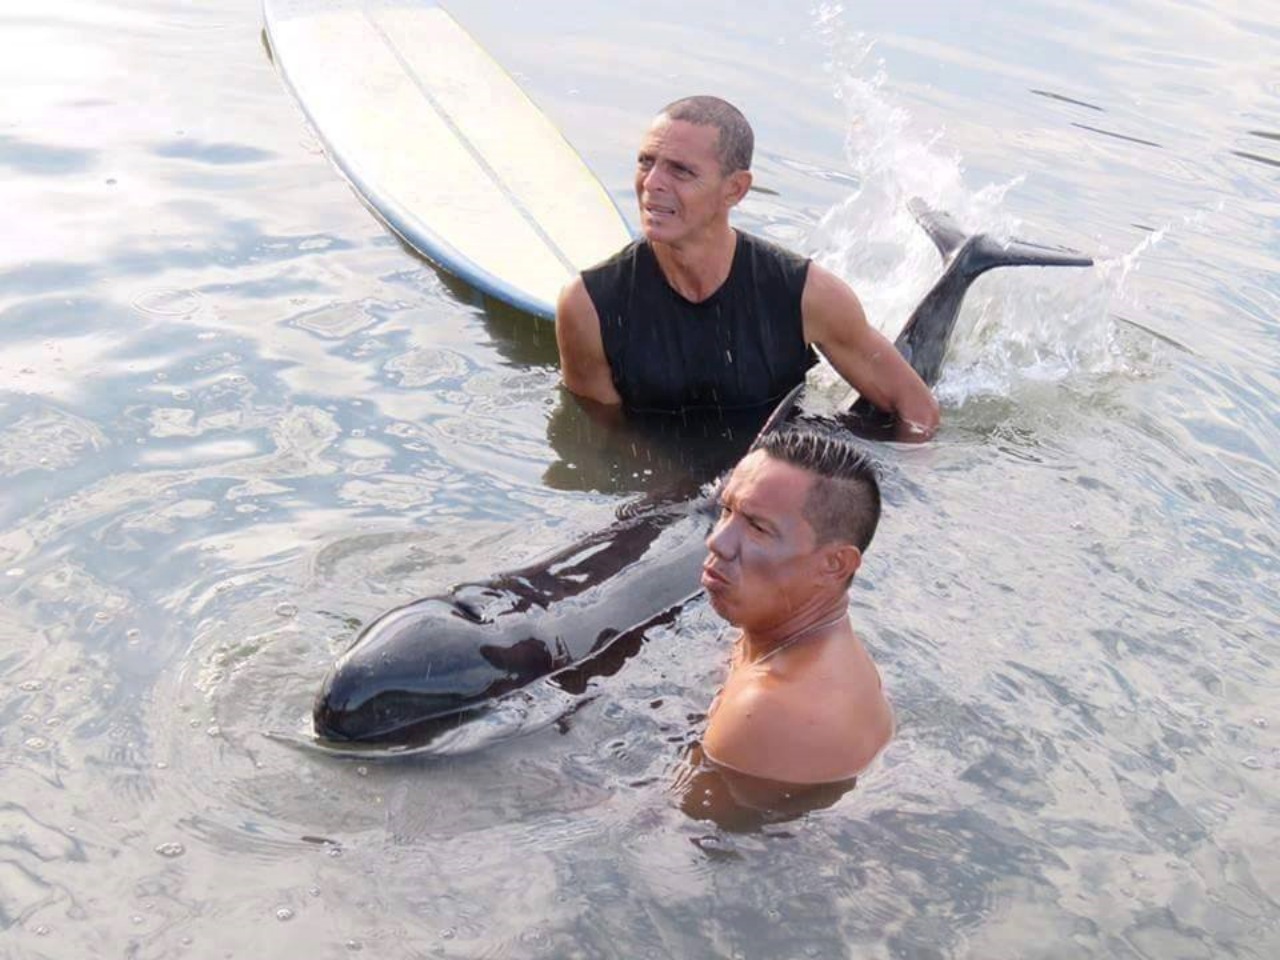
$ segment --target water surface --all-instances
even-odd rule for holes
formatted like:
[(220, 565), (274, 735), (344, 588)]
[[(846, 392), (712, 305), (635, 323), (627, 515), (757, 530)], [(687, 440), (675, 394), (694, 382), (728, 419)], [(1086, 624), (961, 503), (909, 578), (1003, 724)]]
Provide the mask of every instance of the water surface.
[(727, 643), (711, 610), (697, 601), (577, 703), (537, 703), (562, 720), (475, 752), (383, 762), (324, 757), (267, 734), (302, 735), (318, 677), (366, 620), (393, 604), (533, 558), (601, 525), (655, 477), (606, 453), (558, 394), (552, 331), (490, 304), (407, 253), (360, 205), (326, 161), (265, 56), (256, 1), (52, 3), (0, 14), (0, 198), (8, 215), (0, 237), (0, 584), (0, 927), (14, 956), (446, 956), (1273, 957), (1280, 945), (1277, 557), (1280, 156), (1280, 38), (1270, 4), (1065, 3), (785, 7), (768, 4), (469, 3), (453, 12), (522, 81), (628, 211), (632, 152), (650, 113), (675, 96), (711, 90), (738, 102), (758, 127), (757, 184), (737, 222), (807, 251), (851, 280), (874, 318), (909, 310), (937, 272), (936, 256), (903, 207), (920, 193), (973, 227), (1081, 248), (1099, 257), (1093, 272), (1009, 270), (975, 286), (942, 385), (944, 431), (927, 448), (884, 447), (887, 516), (853, 591), (855, 623), (879, 662), (900, 719), (899, 737), (855, 789), (830, 808), (742, 834), (686, 814), (670, 788), (724, 667)]

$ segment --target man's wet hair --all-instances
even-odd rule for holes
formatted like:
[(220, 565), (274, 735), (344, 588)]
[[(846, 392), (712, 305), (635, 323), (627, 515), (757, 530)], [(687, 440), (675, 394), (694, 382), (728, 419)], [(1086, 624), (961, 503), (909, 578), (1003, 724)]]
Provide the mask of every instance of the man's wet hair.
[(769, 433), (758, 441), (753, 449), (763, 450), (770, 457), (796, 466), (814, 475), (814, 481), (804, 505), (804, 516), (814, 530), (820, 545), (836, 541), (849, 542), (865, 553), (873, 538), (881, 513), (881, 496), (875, 467), (865, 451), (843, 431), (812, 422), (800, 421)]
[(720, 98), (706, 95), (698, 95), (677, 100), (663, 108), (660, 114), (673, 121), (682, 121), (701, 126), (715, 126), (718, 130), (717, 153), (722, 173), (727, 175), (742, 170), (750, 170), (754, 146), (754, 135), (751, 127), (745, 117), (735, 106)]

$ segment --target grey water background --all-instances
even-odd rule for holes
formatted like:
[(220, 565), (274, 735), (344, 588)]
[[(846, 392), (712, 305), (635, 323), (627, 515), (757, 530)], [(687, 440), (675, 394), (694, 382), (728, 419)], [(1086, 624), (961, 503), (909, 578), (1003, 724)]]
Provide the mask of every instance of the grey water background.
[(757, 185), (737, 222), (811, 252), (854, 282), (874, 317), (908, 309), (937, 272), (936, 257), (901, 207), (916, 192), (953, 209), (965, 224), (1085, 249), (1100, 258), (1094, 272), (1005, 271), (974, 288), (943, 383), (944, 430), (927, 448), (881, 447), (889, 510), (853, 592), (855, 623), (877, 658), (900, 719), (897, 739), (857, 787), (832, 808), (746, 834), (682, 813), (670, 787), (725, 665), (726, 638), (698, 601), (562, 721), (474, 752), (385, 762), (330, 758), (298, 747), (318, 677), (364, 621), (391, 605), (537, 556), (605, 523), (632, 492), (658, 482), (561, 409), (551, 329), (482, 303), (390, 239), (329, 166), (265, 56), (256, 0), (48, 2), (0, 11), (0, 584), (0, 954), (7, 957), (442, 956), (475, 957), (1273, 957), (1280, 953), (1280, 675), (1276, 611), (1280, 262), (1280, 35), (1270, 1), (846, 5), (468, 2), (451, 9), (563, 129), (628, 212), (634, 142), (656, 106), (691, 91), (714, 91), (739, 102), (758, 127)]

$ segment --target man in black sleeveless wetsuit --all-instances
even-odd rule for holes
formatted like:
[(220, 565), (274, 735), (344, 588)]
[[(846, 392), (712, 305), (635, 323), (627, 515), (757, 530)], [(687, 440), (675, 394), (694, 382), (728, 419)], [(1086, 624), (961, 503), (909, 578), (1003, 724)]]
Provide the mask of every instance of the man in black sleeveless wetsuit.
[(818, 347), (837, 372), (877, 407), (897, 415), (900, 439), (927, 439), (938, 427), (938, 407), (930, 391), (884, 336), (869, 325), (855, 293), (833, 273), (772, 243), (733, 229), (728, 216), (750, 187), (753, 134), (742, 113), (722, 99), (699, 96), (671, 103), (654, 121), (641, 144), (635, 180), (643, 238), (568, 283), (557, 303), (556, 329), (564, 383), (570, 391), (594, 403), (640, 411), (742, 410), (769, 406), (804, 378)]

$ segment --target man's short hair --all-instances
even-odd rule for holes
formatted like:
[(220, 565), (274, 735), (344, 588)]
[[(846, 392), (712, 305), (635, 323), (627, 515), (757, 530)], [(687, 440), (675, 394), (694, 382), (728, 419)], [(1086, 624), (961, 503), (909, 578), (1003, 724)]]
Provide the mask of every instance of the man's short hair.
[(742, 170), (750, 170), (754, 146), (754, 135), (751, 127), (745, 117), (735, 106), (715, 96), (700, 95), (680, 99), (668, 105), (661, 111), (662, 115), (673, 121), (682, 121), (701, 126), (714, 126), (718, 129), (717, 153), (722, 173), (726, 175)]
[(864, 553), (873, 538), (881, 512), (881, 497), (875, 468), (866, 453), (842, 431), (810, 421), (802, 421), (773, 431), (757, 441), (754, 449), (762, 450), (770, 457), (796, 466), (813, 475), (813, 483), (806, 500), (803, 513), (816, 535), (819, 546), (836, 540), (850, 543)]

